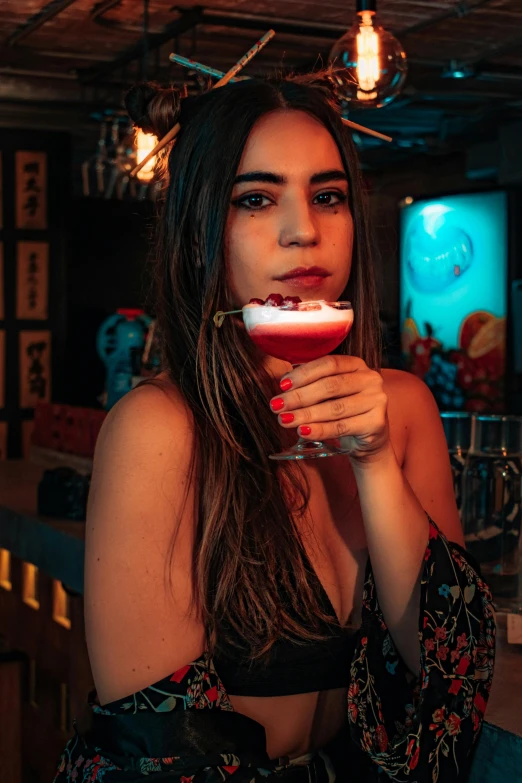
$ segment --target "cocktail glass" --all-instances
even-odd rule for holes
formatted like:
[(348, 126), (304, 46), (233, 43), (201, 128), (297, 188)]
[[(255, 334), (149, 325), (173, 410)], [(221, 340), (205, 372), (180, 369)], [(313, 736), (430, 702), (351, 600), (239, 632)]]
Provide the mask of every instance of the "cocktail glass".
[[(277, 306), (254, 304), (247, 304), (242, 309), (243, 319), (247, 332), (255, 344), (266, 354), (288, 362), (294, 367), (329, 354), (344, 340), (352, 327), (354, 315), (351, 302), (327, 302), (323, 300), (301, 302), (297, 304)], [(299, 437), (299, 441), (292, 448), (277, 454), (269, 455), (270, 459), (279, 460), (309, 459), (333, 456), (349, 452), (349, 449), (336, 446), (334, 442), (312, 441)]]

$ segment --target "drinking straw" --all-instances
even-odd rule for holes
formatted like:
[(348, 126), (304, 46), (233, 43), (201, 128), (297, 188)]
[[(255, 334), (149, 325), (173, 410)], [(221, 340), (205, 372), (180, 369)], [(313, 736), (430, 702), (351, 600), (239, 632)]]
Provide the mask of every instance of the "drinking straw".
[[(275, 35), (275, 30), (269, 30), (218, 82), (214, 85), (212, 89), (224, 86), (265, 46)], [(172, 140), (177, 136), (181, 127), (179, 121), (158, 143), (148, 154), (131, 172), (131, 176), (135, 176), (148, 162), (151, 159)]]

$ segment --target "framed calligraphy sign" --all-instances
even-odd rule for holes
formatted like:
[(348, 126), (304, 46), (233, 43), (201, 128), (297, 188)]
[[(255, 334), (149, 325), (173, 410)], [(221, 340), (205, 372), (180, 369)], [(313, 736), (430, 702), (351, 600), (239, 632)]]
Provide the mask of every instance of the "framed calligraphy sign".
[(51, 397), (51, 331), (28, 331), (22, 330), (19, 334), (20, 404), (20, 408), (34, 408), (39, 401), (49, 402)]
[(47, 154), (42, 151), (17, 151), (15, 155), (16, 163), (16, 229), (47, 229)]
[(48, 293), (49, 245), (44, 242), (32, 242), (20, 241), (17, 247), (17, 319), (46, 320), (48, 316)]

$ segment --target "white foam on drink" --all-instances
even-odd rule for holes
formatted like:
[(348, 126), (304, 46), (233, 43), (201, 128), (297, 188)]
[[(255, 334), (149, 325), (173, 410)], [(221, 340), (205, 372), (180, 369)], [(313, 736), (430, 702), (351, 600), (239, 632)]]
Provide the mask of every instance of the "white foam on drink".
[(324, 301), (317, 301), (321, 308), (317, 310), (293, 310), (255, 304), (247, 304), (242, 309), (244, 322), (248, 329), (260, 324), (291, 323), (330, 323), (337, 322), (345, 324), (353, 322), (353, 309), (339, 309), (331, 307)]

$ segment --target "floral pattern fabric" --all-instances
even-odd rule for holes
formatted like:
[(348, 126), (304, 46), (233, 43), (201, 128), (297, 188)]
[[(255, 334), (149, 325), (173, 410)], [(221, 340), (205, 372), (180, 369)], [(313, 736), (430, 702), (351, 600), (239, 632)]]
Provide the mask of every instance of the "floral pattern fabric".
[[(449, 783), (466, 780), (472, 750), (483, 720), (492, 679), (495, 647), (495, 627), (490, 591), (465, 551), (445, 538), (430, 519), (430, 535), (423, 569), (419, 626), (421, 657), (418, 677), (411, 674), (397, 652), (379, 606), (373, 574), (369, 563), (364, 587), (362, 623), (353, 659), (347, 662), (351, 676), (347, 705), (351, 739), (372, 760), (375, 777), (392, 779), (398, 783)], [(77, 732), (63, 751), (54, 783), (133, 783), (145, 778), (172, 783), (221, 783), (232, 776), (237, 783), (283, 779), (289, 761), (278, 760), (254, 767), (251, 761), (229, 753), (202, 757), (171, 755), (159, 759), (108, 755), (99, 747), (89, 747)], [(183, 667), (172, 675), (128, 697), (101, 708), (94, 697), (90, 702), (91, 712), (107, 715), (162, 713), (178, 710), (217, 710), (233, 712), (232, 704), (207, 652), (198, 659)]]
[(351, 665), (351, 683), (348, 695), (348, 713), (352, 736), (366, 753), (397, 783), (447, 783), (466, 779), (472, 749), (482, 724), (492, 680), (495, 648), (495, 624), (489, 588), (481, 579), (465, 551), (457, 545), (449, 543), (430, 519), (430, 535), (422, 581), (419, 635), (421, 654), (419, 678), (413, 677), (398, 654), (383, 619), (371, 573), (366, 581), (363, 598), (363, 620), (359, 645)]

